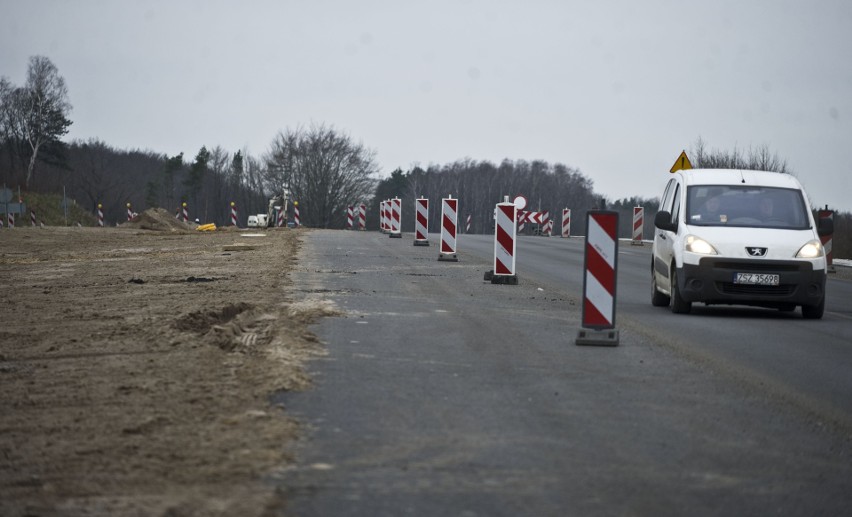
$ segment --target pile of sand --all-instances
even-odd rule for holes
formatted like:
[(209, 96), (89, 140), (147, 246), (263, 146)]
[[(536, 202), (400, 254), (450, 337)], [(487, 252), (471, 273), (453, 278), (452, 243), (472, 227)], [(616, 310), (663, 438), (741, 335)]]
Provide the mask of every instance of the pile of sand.
[(176, 217), (168, 211), (162, 208), (150, 208), (139, 214), (131, 220), (121, 224), (120, 227), (134, 228), (157, 231), (186, 232), (192, 231), (196, 228), (194, 224), (186, 223)]

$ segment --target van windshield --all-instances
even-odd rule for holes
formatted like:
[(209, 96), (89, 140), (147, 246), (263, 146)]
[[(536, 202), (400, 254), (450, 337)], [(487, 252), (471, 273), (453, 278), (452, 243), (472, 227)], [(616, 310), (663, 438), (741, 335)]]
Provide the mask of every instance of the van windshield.
[(792, 229), (809, 229), (809, 221), (806, 211), (806, 206), (801, 191), (794, 189), (767, 187), (719, 185), (696, 185), (687, 188), (686, 224), (701, 226), (729, 226)]

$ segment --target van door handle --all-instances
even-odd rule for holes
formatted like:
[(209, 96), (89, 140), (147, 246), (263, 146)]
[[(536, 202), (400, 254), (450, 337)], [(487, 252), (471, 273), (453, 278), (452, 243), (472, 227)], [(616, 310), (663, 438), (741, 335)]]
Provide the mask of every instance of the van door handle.
[(661, 239), (666, 240), (666, 237), (664, 233), (659, 233), (661, 234), (658, 234)]

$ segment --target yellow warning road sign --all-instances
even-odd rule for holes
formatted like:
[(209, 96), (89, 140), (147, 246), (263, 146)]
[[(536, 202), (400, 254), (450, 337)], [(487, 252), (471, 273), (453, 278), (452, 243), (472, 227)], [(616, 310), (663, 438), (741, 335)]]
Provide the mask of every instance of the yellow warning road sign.
[(693, 168), (685, 152), (683, 150), (670, 170), (670, 173), (673, 173), (679, 170), (687, 170)]

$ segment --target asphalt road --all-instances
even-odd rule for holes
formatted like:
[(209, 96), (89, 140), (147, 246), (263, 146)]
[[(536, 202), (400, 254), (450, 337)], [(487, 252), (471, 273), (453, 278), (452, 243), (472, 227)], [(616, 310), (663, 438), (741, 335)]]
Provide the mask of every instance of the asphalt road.
[(346, 315), (324, 320), (315, 328), (329, 355), (313, 362), (314, 390), (275, 397), (308, 426), (307, 438), (293, 449), (298, 465), (271, 479), (289, 498), (288, 515), (840, 515), (852, 505), (852, 378), (851, 282), (831, 279), (826, 317), (820, 321), (803, 320), (799, 314), (744, 308), (695, 308), (692, 315), (675, 315), (649, 304), (650, 248), (622, 244), (619, 262), (617, 326), (622, 336), (618, 348), (576, 347), (582, 280), (582, 240), (523, 236), (519, 241), (517, 287), (483, 282), (483, 273), (491, 267), (492, 237), (459, 235), (459, 263), (439, 262), (435, 234), (430, 247), (413, 247), (410, 233), (397, 240), (375, 232), (315, 231), (308, 236), (294, 280), (305, 298), (332, 299)]

